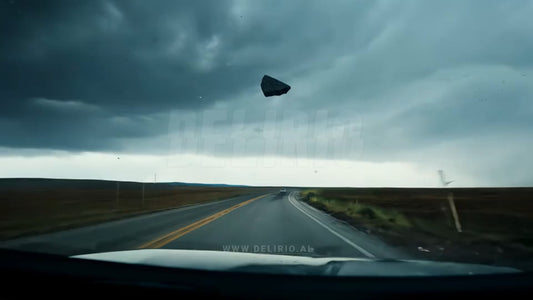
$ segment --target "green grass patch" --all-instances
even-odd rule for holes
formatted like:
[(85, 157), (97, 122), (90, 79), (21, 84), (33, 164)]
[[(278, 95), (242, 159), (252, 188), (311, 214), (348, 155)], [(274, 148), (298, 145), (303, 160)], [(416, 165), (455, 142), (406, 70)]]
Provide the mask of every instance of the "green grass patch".
[(333, 214), (342, 214), (350, 218), (352, 222), (356, 222), (374, 225), (377, 226), (390, 228), (393, 227), (401, 227), (408, 228), (412, 226), (412, 224), (408, 218), (401, 213), (393, 209), (387, 209), (367, 204), (361, 203), (355, 198), (347, 198), (339, 199), (322, 197), (320, 190), (314, 189), (301, 191), (300, 195), (303, 200), (316, 207)]

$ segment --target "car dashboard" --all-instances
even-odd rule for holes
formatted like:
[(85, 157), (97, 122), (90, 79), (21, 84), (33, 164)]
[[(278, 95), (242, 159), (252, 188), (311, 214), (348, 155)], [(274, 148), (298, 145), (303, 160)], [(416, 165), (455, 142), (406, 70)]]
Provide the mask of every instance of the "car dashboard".
[(162, 296), (187, 298), (210, 297), (218, 299), (404, 299), (449, 299), (456, 296), (483, 297), (509, 297), (532, 294), (533, 288), (533, 276), (529, 273), (497, 275), (433, 277), (334, 277), (284, 275), (212, 271), (170, 268), (77, 259), (47, 254), (0, 250), (0, 265), (4, 278), (2, 296), (7, 299), (33, 297), (37, 290), (40, 296), (51, 296), (57, 299), (71, 298), (77, 295), (85, 297), (98, 297), (116, 295), (122, 298), (152, 298)]

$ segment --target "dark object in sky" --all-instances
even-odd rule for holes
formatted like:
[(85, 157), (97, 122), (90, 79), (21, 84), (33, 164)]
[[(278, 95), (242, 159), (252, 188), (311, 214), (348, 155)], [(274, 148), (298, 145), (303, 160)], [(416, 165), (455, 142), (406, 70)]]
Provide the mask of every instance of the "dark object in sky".
[(284, 94), (286, 94), (291, 88), (290, 86), (278, 80), (267, 75), (264, 75), (262, 79), (261, 86), (261, 88), (265, 97), (274, 96), (278, 96)]

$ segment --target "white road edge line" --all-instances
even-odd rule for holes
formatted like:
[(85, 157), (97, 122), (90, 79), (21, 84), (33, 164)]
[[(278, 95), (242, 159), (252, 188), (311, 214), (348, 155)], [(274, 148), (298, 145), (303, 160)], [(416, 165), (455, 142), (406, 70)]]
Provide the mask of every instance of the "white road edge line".
[(366, 256), (370, 258), (374, 258), (376, 256), (369, 252), (358, 245), (354, 243), (340, 234), (329, 227), (299, 207), (291, 200), (291, 196), (293, 196), (292, 192), (288, 195), (288, 199), (291, 204), (300, 211), (316, 222), (324, 228), (333, 234), (338, 237), (357, 250)]

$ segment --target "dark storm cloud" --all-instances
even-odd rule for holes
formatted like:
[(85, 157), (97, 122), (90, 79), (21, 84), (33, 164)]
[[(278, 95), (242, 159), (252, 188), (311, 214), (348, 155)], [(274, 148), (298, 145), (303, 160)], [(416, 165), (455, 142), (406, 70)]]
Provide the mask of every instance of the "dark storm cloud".
[[(524, 1), (305, 1), (7, 1), (0, 2), (0, 94), (2, 105), (0, 112), (0, 146), (8, 147), (141, 152), (175, 151), (228, 155), (235, 154), (235, 144), (223, 142), (228, 135), (250, 143), (239, 155), (277, 154), (294, 157), (294, 151), (268, 152), (263, 144), (274, 138), (289, 140), (296, 147), (302, 143), (327, 141), (328, 131), (360, 126), (356, 136), (365, 146), (357, 158), (374, 161), (395, 160), (416, 161), (420, 153), (449, 154), (449, 161), (461, 161), (482, 149), (498, 146), (493, 137), (505, 137), (518, 149), (532, 128), (533, 39), (531, 35), (533, 3)], [(198, 116), (192, 131), (183, 133), (196, 140), (189, 149), (183, 145), (173, 148), (167, 145), (176, 141), (176, 121), (205, 113), (216, 119), (215, 126), (198, 131), (205, 121)], [(291, 84), (291, 92), (278, 99), (263, 99), (259, 87), (260, 79), (265, 73)], [(504, 167), (519, 151), (493, 153)], [(318, 126), (316, 115), (324, 113), (340, 126)], [(217, 140), (224, 143), (203, 151), (197, 150), (201, 140)], [(275, 136), (270, 135), (272, 124), (289, 124), (277, 127)], [(487, 171), (480, 166), (487, 162), (478, 162), (471, 170)], [(523, 158), (524, 166), (533, 164), (531, 159)], [(354, 159), (353, 154), (341, 152), (343, 157)], [(460, 146), (438, 148), (445, 143)], [(461, 144), (466, 138), (476, 143)], [(321, 156), (331, 158), (326, 150)], [(304, 123), (303, 129), (293, 125)]]
[[(3, 3), (3, 45), (7, 45), (2, 52), (2, 69), (11, 71), (2, 75), (2, 91), (15, 102), (34, 97), (42, 97), (52, 99), (82, 99), (91, 103), (117, 109), (154, 112), (173, 106), (197, 108), (201, 103), (193, 100), (201, 93), (207, 93), (202, 81), (216, 83), (221, 73), (216, 71), (207, 73), (195, 69), (198, 58), (198, 48), (209, 42), (221, 28), (217, 20), (227, 18), (227, 9), (220, 5), (221, 1), (204, 2), (200, 5), (181, 5), (171, 0), (163, 6), (143, 1), (135, 2), (124, 2), (120, 5), (102, 1), (67, 1), (41, 5), (30, 2), (22, 5), (16, 1)], [(182, 34), (184, 39), (182, 47), (166, 55), (164, 49)], [(215, 84), (214, 91), (220, 93), (222, 84)]]
[[(13, 129), (2, 133), (2, 146), (89, 150), (104, 149), (112, 144), (112, 137), (122, 138), (128, 132), (139, 137), (161, 134), (165, 130), (166, 120), (157, 114), (178, 108), (195, 110), (205, 108), (217, 100), (227, 100), (256, 84), (264, 72), (285, 73), (313, 69), (310, 59), (325, 51), (338, 48), (333, 42), (354, 30), (340, 31), (338, 37), (331, 36), (333, 25), (309, 30), (317, 21), (316, 13), (321, 10), (319, 2), (309, 2), (304, 5), (287, 4), (282, 1), (258, 4), (239, 12), (239, 5), (250, 6), (247, 2), (217, 1), (181, 2), (175, 1), (54, 1), (40, 2), (7, 0), (0, 3), (2, 39), (0, 53), (0, 69), (5, 70), (0, 76), (0, 96), (2, 100), (1, 122)], [(62, 110), (42, 110), (31, 103), (36, 97), (60, 103), (74, 100), (99, 108), (101, 113), (87, 112), (80, 117)], [(129, 131), (111, 122), (113, 117), (135, 118), (141, 116), (153, 118), (147, 124), (132, 122)], [(327, 19), (333, 16), (325, 14), (320, 19)], [(141, 128), (153, 129), (150, 134)], [(369, 4), (359, 4), (361, 10)]]
[[(251, 82), (252, 76), (237, 78), (236, 72), (246, 74), (246, 70), (216, 68), (214, 60), (225, 59), (214, 54), (210, 58), (209, 47), (225, 47), (216, 44), (221, 38), (217, 35), (232, 23), (229, 19), (229, 6), (221, 1), (204, 1), (200, 4), (171, 1), (157, 3), (125, 1), (118, 3), (107, 1), (53, 1), (47, 2), (21, 1), (3, 1), (0, 5), (2, 36), (0, 55), (0, 96), (2, 100), (0, 115), (3, 125), (2, 140), (3, 146), (90, 150), (108, 148), (113, 138), (152, 135), (165, 129), (165, 121), (154, 115), (171, 108), (197, 109), (209, 104), (205, 101), (199, 101), (199, 95), (206, 99), (224, 96)], [(60, 103), (67, 103), (73, 99), (101, 110), (84, 112), (82, 107), (76, 112), (61, 110)], [(33, 102), (37, 98), (46, 99), (58, 105), (44, 109)], [(130, 122), (116, 122), (117, 117), (125, 119)], [(138, 122), (141, 117), (147, 117), (146, 122)]]

